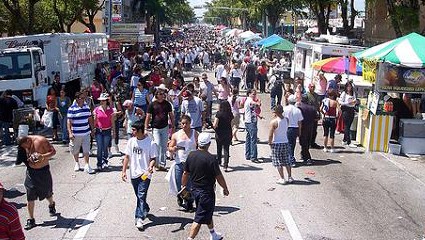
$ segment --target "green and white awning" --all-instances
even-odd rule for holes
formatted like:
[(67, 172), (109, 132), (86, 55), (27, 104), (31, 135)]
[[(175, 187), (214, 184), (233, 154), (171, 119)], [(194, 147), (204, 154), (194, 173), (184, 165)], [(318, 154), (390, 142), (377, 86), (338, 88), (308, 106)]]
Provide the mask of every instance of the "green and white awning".
[(416, 68), (420, 68), (425, 67), (425, 37), (416, 33), (412, 33), (405, 36), (389, 41), (354, 54), (355, 57), (361, 61), (366, 60), (372, 60), (380, 62), (387, 62), (408, 67)]

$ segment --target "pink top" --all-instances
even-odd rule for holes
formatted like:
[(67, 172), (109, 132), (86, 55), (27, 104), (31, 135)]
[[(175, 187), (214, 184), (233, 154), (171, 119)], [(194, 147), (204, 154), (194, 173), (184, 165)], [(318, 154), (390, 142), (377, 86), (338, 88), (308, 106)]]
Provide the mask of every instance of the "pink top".
[(93, 112), (96, 117), (96, 121), (95, 124), (96, 128), (104, 129), (108, 129), (112, 127), (112, 118), (114, 111), (112, 108), (108, 107), (107, 108), (105, 112), (101, 106), (99, 106), (95, 108)]

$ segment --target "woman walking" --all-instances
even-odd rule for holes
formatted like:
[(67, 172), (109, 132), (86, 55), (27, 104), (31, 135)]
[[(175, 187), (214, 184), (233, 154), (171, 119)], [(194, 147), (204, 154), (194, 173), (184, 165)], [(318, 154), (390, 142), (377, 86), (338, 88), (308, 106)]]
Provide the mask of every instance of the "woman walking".
[(344, 124), (344, 137), (343, 139), (344, 145), (348, 145), (350, 147), (356, 147), (356, 145), (352, 144), (351, 145), (350, 128), (354, 118), (355, 113), (355, 109), (354, 108), (357, 102), (355, 92), (354, 94), (353, 86), (351, 82), (347, 82), (345, 85), (344, 91), (342, 93), (338, 101), (341, 106), (342, 116)]
[(234, 63), (233, 67), (230, 71), (229, 76), (230, 74), (230, 82), (232, 86), (233, 89), (239, 89), (239, 87), (242, 77), (243, 73), (241, 69), (239, 64), (238, 63)]
[[(323, 125), (324, 133), (324, 152), (328, 152), (329, 150), (332, 154), (334, 151), (334, 141), (336, 126), (336, 118), (338, 115), (338, 102), (336, 101), (337, 95), (337, 91), (333, 90), (329, 92), (328, 97), (323, 100), (321, 105), (320, 110), (324, 117), (322, 125)], [(328, 147), (328, 138), (330, 138), (330, 150)]]
[(52, 123), (53, 134), (52, 141), (57, 141), (58, 139), (57, 127), (59, 123), (59, 115), (57, 101), (57, 94), (54, 88), (49, 88), (48, 93), (46, 100), (46, 111), (52, 112)]
[(60, 95), (57, 99), (57, 104), (59, 111), (59, 120), (62, 133), (62, 143), (65, 144), (69, 141), (67, 125), (67, 116), (68, 108), (69, 108), (71, 104), (71, 100), (70, 98), (66, 96), (65, 88), (60, 89)]
[(96, 107), (93, 112), (96, 131), (95, 135), (97, 144), (97, 167), (98, 171), (109, 168), (108, 161), (108, 147), (111, 140), (112, 135), (115, 130), (115, 126), (114, 111), (112, 107), (108, 106), (109, 95), (106, 93), (102, 93), (98, 99), (100, 102), (100, 106)]
[(228, 100), (231, 106), (233, 117), (231, 124), (232, 128), (232, 140), (235, 141), (239, 141), (237, 137), (237, 132), (239, 128), (240, 120), (240, 109), (243, 108), (242, 100), (240, 96), (239, 95), (239, 90), (237, 89), (233, 89), (232, 94), (232, 95)]
[(137, 86), (133, 92), (131, 99), (134, 104), (135, 107), (140, 108), (146, 113), (148, 106), (150, 102), (149, 95), (149, 91), (146, 85), (146, 82), (142, 80), (139, 80), (138, 84), (137, 82)]
[(232, 139), (232, 128), (231, 124), (233, 116), (230, 104), (227, 100), (220, 103), (218, 112), (217, 113), (213, 125), (214, 130), (215, 128), (215, 135), (217, 147), (217, 160), (221, 166), (222, 151), (224, 150), (224, 162), (223, 166), (226, 173), (227, 171), (229, 160), (229, 149)]

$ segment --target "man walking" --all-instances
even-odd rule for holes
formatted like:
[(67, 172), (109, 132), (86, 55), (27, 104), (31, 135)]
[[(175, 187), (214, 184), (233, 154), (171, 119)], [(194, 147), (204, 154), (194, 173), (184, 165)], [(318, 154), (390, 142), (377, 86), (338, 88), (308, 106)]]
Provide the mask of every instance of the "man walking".
[(203, 116), (204, 110), (203, 106), (202, 101), (201, 99), (193, 95), (191, 91), (190, 90), (186, 90), (182, 95), (184, 100), (183, 101), (181, 107), (181, 112), (182, 116), (185, 115), (189, 116), (191, 119), (190, 127), (198, 132), (202, 132), (203, 121), (204, 117)]
[(15, 206), (4, 199), (4, 194), (6, 190), (0, 182), (0, 239), (25, 240), (25, 238), (20, 221), (18, 212)]
[(301, 159), (308, 165), (312, 164), (312, 161), (311, 156), (309, 150), (310, 148), (311, 138), (312, 140), (314, 122), (317, 121), (317, 112), (314, 106), (308, 104), (308, 101), (306, 97), (307, 96), (303, 96), (299, 108), (301, 111), (303, 118), (301, 126), (300, 136), (301, 154)]
[(296, 140), (300, 135), (302, 126), (301, 125), (303, 120), (303, 116), (300, 110), (296, 106), (295, 108), (295, 104), (297, 100), (295, 95), (290, 95), (288, 98), (288, 105), (284, 107), (284, 114), (286, 118), (288, 118), (289, 123), (288, 128), (287, 135), (290, 149), (291, 163), (292, 167), (295, 167), (296, 163), (296, 160), (294, 154), (296, 144)]
[(192, 192), (196, 205), (196, 211), (194, 221), (191, 227), (189, 237), (186, 239), (190, 240), (194, 239), (197, 235), (202, 224), (207, 224), (211, 235), (210, 240), (218, 240), (223, 238), (220, 233), (215, 232), (214, 228), (213, 219), (212, 219), (215, 206), (215, 193), (214, 188), (216, 180), (223, 189), (224, 196), (228, 196), (229, 193), (226, 182), (219, 168), (218, 163), (213, 155), (208, 152), (211, 141), (211, 135), (208, 133), (201, 133), (198, 137), (198, 150), (192, 152), (188, 155), (182, 179), (182, 189), (186, 186), (190, 178), (192, 185)]
[(79, 153), (81, 146), (83, 151), (83, 155), (85, 162), (84, 171), (90, 174), (94, 173), (89, 164), (90, 140), (90, 135), (94, 135), (94, 123), (91, 112), (89, 106), (85, 102), (84, 92), (77, 92), (75, 101), (68, 110), (67, 116), (68, 120), (68, 126), (69, 138), (70, 140), (69, 145), (70, 151), (75, 161), (74, 171), (80, 171), (79, 157)]
[(158, 147), (158, 157), (156, 166), (159, 171), (165, 171), (166, 161), (166, 154), (167, 148), (169, 127), (168, 122), (170, 119), (171, 123), (172, 133), (175, 133), (174, 115), (172, 111), (172, 107), (171, 103), (167, 101), (165, 95), (168, 91), (163, 83), (156, 89), (155, 96), (156, 100), (149, 105), (145, 121), (145, 130), (151, 124), (154, 140)]
[(216, 89), (215, 89), (213, 84), (208, 80), (208, 77), (206, 73), (204, 73), (203, 72), (202, 77), (203, 82), (201, 82), (200, 87), (200, 96), (204, 95), (205, 97), (206, 95), (207, 108), (205, 109), (206, 113), (205, 119), (206, 117), (206, 123), (210, 126), (212, 126), (212, 110), (213, 96), (213, 92), (216, 96), (218, 95)]
[(27, 167), (26, 176), (24, 184), (27, 192), (27, 206), (29, 217), (24, 229), (28, 230), (36, 226), (34, 215), (35, 200), (39, 199), (40, 201), (47, 199), (49, 203), (49, 212), (50, 216), (55, 216), (56, 212), (55, 203), (53, 199), (53, 187), (52, 176), (50, 170), (49, 161), (56, 153), (55, 149), (45, 137), (37, 135), (31, 135), (19, 139), (18, 146), (18, 154), (16, 164), (24, 163)]
[(256, 98), (257, 91), (253, 89), (247, 89), (247, 97), (244, 104), (244, 108), (245, 118), (244, 116), (246, 130), (247, 130), (246, 136), (245, 149), (245, 156), (246, 160), (250, 160), (253, 162), (258, 162), (257, 155), (257, 137), (258, 129), (257, 125), (258, 117), (255, 109), (261, 107), (261, 103), (253, 100)]
[(291, 173), (291, 157), (289, 151), (289, 147), (287, 135), (288, 126), (289, 122), (287, 118), (283, 114), (283, 108), (281, 105), (277, 105), (274, 109), (274, 117), (271, 121), (270, 125), (269, 138), (268, 142), (271, 148), (272, 152), (272, 160), (273, 166), (277, 168), (280, 178), (277, 182), (279, 184), (286, 184), (283, 171), (283, 165), (286, 169), (288, 174), (288, 183), (292, 183), (293, 179)]
[(130, 175), (131, 181), (137, 200), (137, 204), (135, 212), (135, 225), (139, 230), (143, 230), (143, 221), (150, 210), (147, 200), (147, 194), (150, 184), (156, 157), (157, 157), (157, 149), (156, 145), (150, 137), (145, 132), (145, 127), (142, 120), (138, 120), (132, 125), (133, 137), (128, 141), (123, 162), (122, 175), (122, 180), (127, 181), (127, 175), (126, 171), (129, 164), (130, 166)]
[[(315, 91), (315, 85), (312, 83), (311, 82), (308, 86), (308, 91), (306, 94), (308, 104), (309, 104), (315, 107), (318, 113), (319, 111), (320, 113), (320, 106), (319, 97), (317, 93)], [(316, 143), (317, 132), (318, 124), (318, 120), (320, 119), (317, 119), (313, 124), (312, 136), (310, 144), (310, 147), (314, 149), (321, 149), (321, 146)]]

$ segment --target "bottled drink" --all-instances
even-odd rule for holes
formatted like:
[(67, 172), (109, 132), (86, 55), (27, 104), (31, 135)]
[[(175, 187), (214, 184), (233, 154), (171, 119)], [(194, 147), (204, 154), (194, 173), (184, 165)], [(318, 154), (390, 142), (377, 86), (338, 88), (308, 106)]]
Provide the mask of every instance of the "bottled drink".
[(142, 174), (141, 178), (143, 181), (147, 180), (150, 176), (151, 174), (148, 172), (146, 172)]

